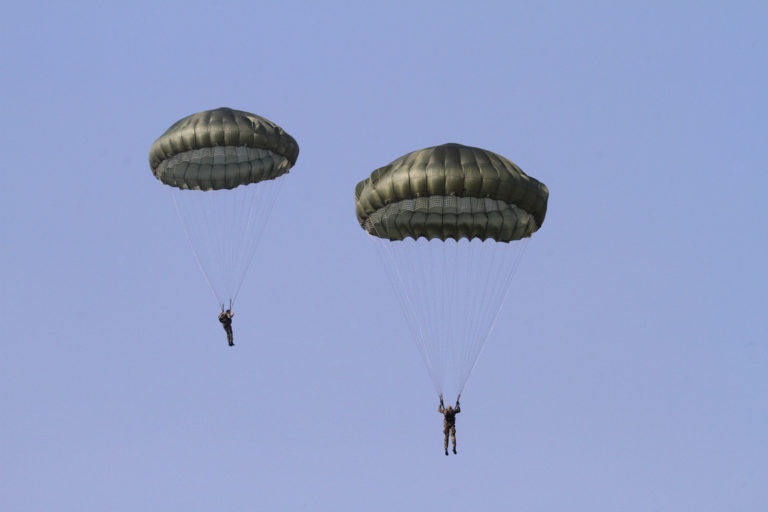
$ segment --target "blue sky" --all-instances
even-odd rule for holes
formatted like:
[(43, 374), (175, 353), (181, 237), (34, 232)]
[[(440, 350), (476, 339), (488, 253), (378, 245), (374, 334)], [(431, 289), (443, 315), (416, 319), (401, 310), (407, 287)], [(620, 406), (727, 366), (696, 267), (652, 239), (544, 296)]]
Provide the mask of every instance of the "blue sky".
[[(0, 263), (2, 338), (0, 365), (0, 507), (3, 511), (254, 510), (454, 510), (757, 511), (768, 507), (766, 261), (768, 254), (765, 199), (768, 146), (767, 8), (760, 2), (680, 2), (622, 2), (199, 3), (17, 3), (6, 6), (0, 24), (1, 120)], [(374, 169), (409, 151), (448, 141), (480, 146), (505, 155), (551, 189), (547, 221), (529, 245), (500, 317), (467, 386), (458, 423), (459, 456), (445, 458), (434, 391), (377, 255), (354, 218), (353, 187)], [(168, 197), (147, 166), (148, 147), (172, 122), (188, 114), (221, 106), (251, 111), (276, 121), (298, 140), (302, 154), (283, 187), (238, 302), (235, 349), (227, 349), (215, 305)]]

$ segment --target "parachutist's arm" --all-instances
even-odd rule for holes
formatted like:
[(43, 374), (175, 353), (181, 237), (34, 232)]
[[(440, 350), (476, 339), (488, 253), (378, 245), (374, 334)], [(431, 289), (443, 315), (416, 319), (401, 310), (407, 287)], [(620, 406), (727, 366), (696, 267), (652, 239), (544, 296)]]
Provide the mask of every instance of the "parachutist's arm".
[(459, 392), (459, 396), (458, 394), (456, 404), (455, 408), (457, 409), (457, 413), (460, 407), (460, 398), (461, 394)]

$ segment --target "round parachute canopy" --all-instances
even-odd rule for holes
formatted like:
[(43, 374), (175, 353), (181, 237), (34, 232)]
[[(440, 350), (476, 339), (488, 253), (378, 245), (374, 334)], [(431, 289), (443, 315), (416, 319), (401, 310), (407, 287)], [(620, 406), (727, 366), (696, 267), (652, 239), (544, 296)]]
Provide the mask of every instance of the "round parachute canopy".
[(299, 148), (295, 140), (276, 124), (258, 115), (228, 108), (220, 108), (192, 114), (178, 121), (154, 142), (149, 153), (149, 161), (152, 172), (169, 189), (175, 208), (202, 270), (222, 310), (234, 302), (257, 251), (258, 245), (285, 176), (297, 160)]
[[(368, 232), (385, 265), (378, 266), (387, 273), (437, 392), (450, 402), (458, 398), (464, 388), (510, 288), (513, 276), (532, 234), (539, 229), (545, 218), (549, 192), (545, 185), (527, 175), (507, 158), (483, 149), (450, 143), (412, 152), (373, 172), (370, 177), (357, 185), (355, 192), (356, 215), (360, 225)], [(501, 333), (509, 339), (515, 333)]]
[(359, 223), (370, 234), (388, 240), (420, 239), (490, 239), (500, 242), (508, 242), (528, 237), (542, 225), (545, 217), (549, 192), (544, 184), (528, 176), (511, 161), (495, 153), (482, 149), (454, 143), (448, 143), (409, 153), (374, 171), (369, 178), (359, 183), (355, 191), (356, 212)]
[(286, 173), (295, 164), (299, 151), (297, 142), (280, 127), (265, 118), (248, 112), (223, 107), (190, 115), (178, 121), (154, 142), (149, 152), (149, 162), (153, 173), (162, 183), (182, 189), (207, 190), (232, 189), (239, 186), (274, 179)]

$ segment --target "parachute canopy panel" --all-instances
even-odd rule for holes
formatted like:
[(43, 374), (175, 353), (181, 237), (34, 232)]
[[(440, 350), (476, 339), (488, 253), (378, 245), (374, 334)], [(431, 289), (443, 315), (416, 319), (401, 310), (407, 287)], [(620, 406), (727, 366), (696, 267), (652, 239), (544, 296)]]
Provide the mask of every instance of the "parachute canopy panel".
[(356, 215), (360, 224), (370, 234), (389, 240), (418, 239), (491, 239), (501, 242), (507, 242), (528, 237), (542, 225), (546, 214), (548, 190), (544, 184), (528, 176), (518, 167), (506, 158), (486, 150), (454, 143), (449, 143), (412, 152), (373, 172), (370, 177), (357, 185), (355, 192)]
[(299, 151), (297, 142), (279, 126), (263, 117), (247, 112), (223, 107), (190, 115), (178, 121), (154, 142), (150, 150), (149, 161), (153, 174), (165, 184), (182, 189), (207, 190), (231, 189), (243, 185), (274, 179), (286, 173), (295, 164)]

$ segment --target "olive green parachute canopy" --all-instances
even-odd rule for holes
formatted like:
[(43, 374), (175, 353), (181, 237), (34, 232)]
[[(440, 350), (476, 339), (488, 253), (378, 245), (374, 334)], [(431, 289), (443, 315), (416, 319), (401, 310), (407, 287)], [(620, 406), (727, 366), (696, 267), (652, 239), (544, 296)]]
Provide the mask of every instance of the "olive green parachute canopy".
[(397, 240), (426, 238), (431, 239), (491, 239), (501, 242), (508, 242), (528, 237), (542, 225), (545, 217), (549, 192), (544, 184), (528, 176), (518, 167), (506, 158), (486, 150), (454, 143), (449, 143), (412, 152), (373, 172), (369, 178), (358, 183), (355, 192), (356, 213), (359, 223), (368, 233), (384, 239)]
[(243, 185), (274, 179), (288, 172), (295, 163), (300, 149), (295, 140), (276, 124), (260, 116), (246, 112), (223, 107), (217, 109), (196, 113), (179, 120), (154, 142), (149, 152), (149, 161), (153, 174), (165, 184), (182, 189), (211, 190), (230, 189)]

